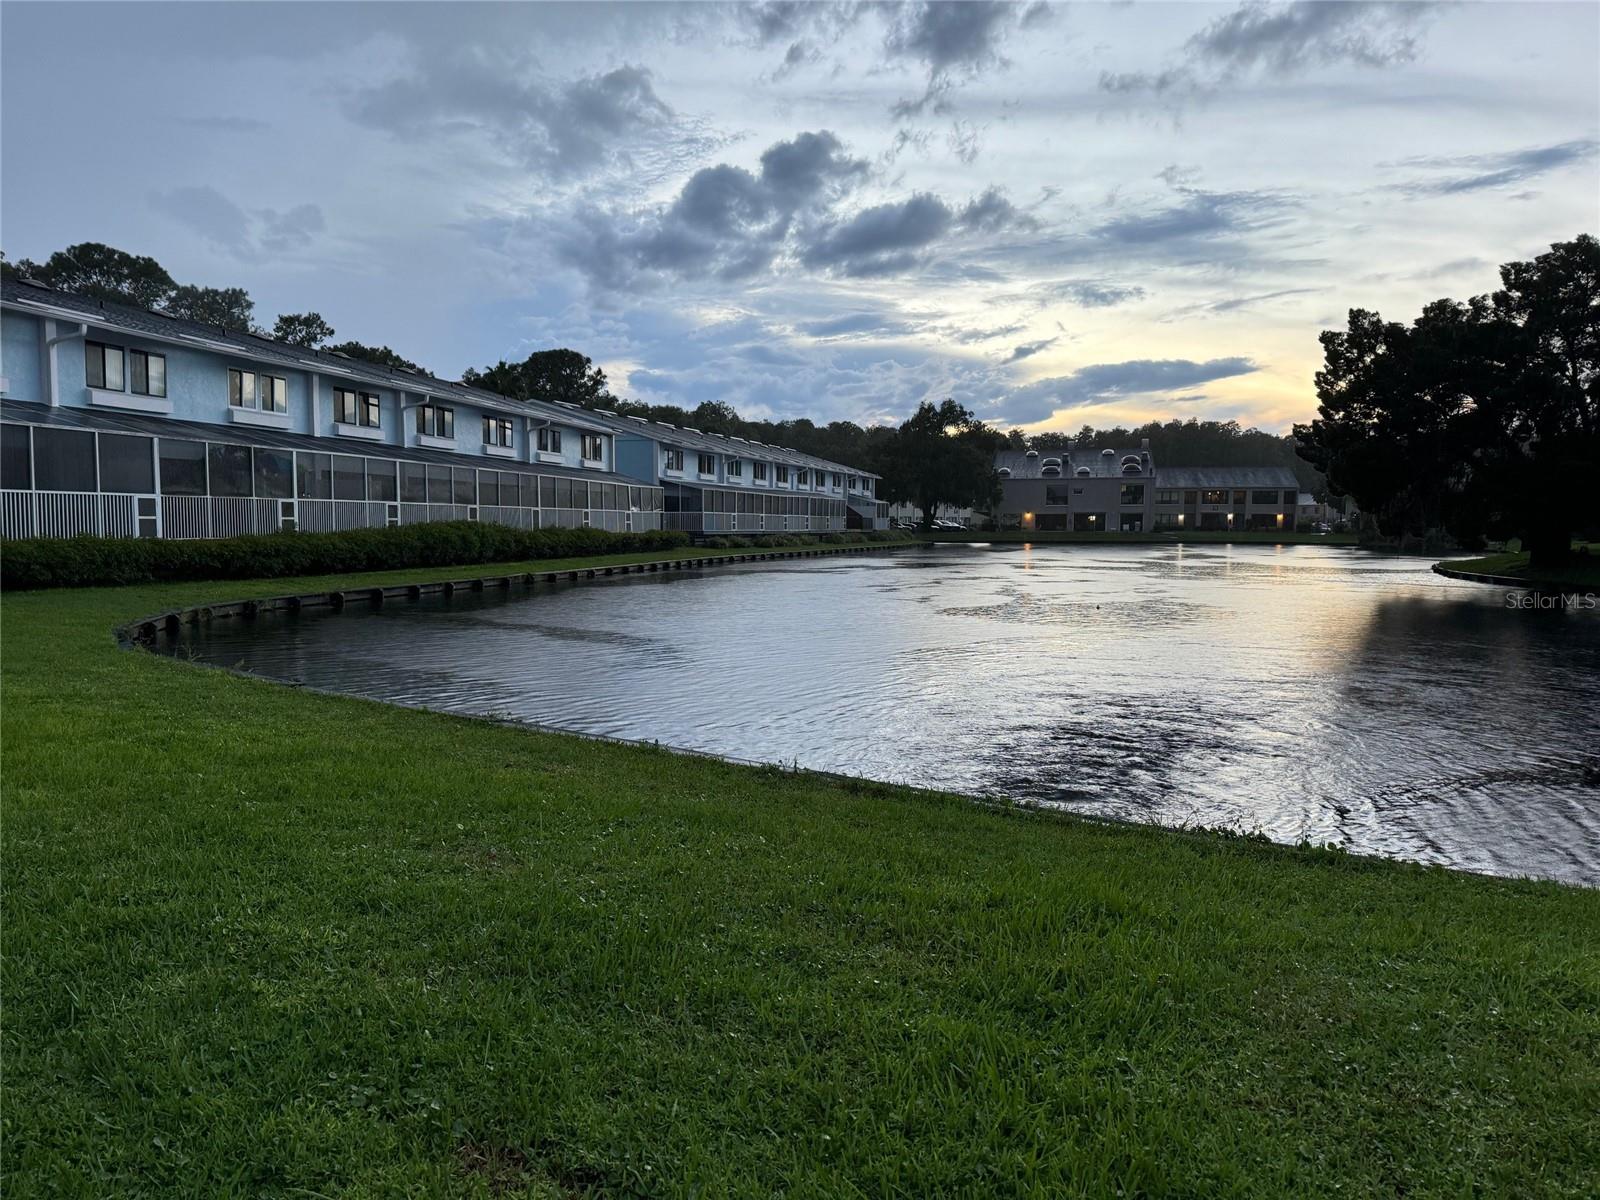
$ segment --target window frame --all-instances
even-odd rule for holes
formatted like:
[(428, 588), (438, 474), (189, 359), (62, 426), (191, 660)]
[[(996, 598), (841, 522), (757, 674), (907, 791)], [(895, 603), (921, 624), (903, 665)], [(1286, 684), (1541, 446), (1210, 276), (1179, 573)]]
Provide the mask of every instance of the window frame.
[[(259, 375), (256, 371), (232, 367), (227, 367), (227, 376), (229, 408), (259, 409)], [(247, 395), (244, 388), (244, 379), (247, 375), (252, 381)], [(238, 391), (239, 401), (234, 399), (236, 378), (239, 385)]]
[[(166, 398), (167, 390), (166, 355), (139, 348), (130, 348), (126, 351), (125, 378), (129, 394)], [(150, 386), (150, 364), (152, 360), (160, 363), (160, 387), (157, 391)], [(135, 357), (143, 359), (144, 367), (145, 385), (142, 389), (136, 385), (136, 374), (134, 368)]]
[(512, 418), (487, 414), (482, 416), (483, 444), (487, 446), (509, 448), (513, 446), (514, 431)]
[(539, 453), (558, 455), (562, 453), (562, 445), (561, 430), (548, 425), (539, 427), (537, 439), (537, 449)]
[(592, 462), (599, 463), (604, 461), (604, 440), (603, 435), (596, 433), (580, 433), (580, 459), (585, 462)]
[[(85, 338), (85, 378), (86, 386), (103, 391), (126, 392), (128, 377), (126, 358), (126, 347)], [(107, 351), (114, 351), (116, 355), (118, 382), (114, 385), (110, 383), (107, 368)], [(91, 350), (99, 350), (99, 382), (96, 381), (90, 369)]]

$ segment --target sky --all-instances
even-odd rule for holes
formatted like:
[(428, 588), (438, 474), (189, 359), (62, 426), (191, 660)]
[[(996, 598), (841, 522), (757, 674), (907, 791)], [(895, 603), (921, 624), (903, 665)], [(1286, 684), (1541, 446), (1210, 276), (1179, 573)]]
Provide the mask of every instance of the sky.
[(1198, 416), (1281, 432), (1314, 415), (1318, 336), (1356, 306), (1408, 321), (1431, 299), (1493, 291), (1498, 266), (1600, 226), (1600, 5), (1592, 3), (900, 4), (580, 5), (7, 3), (0, 5), (0, 245), (13, 261), (91, 239), (157, 258), (180, 282), (247, 287), (265, 325), (279, 312), (319, 311), (343, 338), (388, 345), (444, 377), (551, 346), (573, 346), (603, 365), (618, 395), (659, 403), (726, 402), (751, 418), (899, 422), (923, 400), (953, 397), (992, 424), (1036, 431)]

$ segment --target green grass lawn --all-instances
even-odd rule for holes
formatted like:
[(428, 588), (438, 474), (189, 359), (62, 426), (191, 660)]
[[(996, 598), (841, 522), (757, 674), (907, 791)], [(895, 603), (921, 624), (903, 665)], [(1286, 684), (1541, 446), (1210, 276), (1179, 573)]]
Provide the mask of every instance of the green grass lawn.
[(1570, 559), (1566, 565), (1555, 571), (1532, 568), (1528, 553), (1520, 551), (1507, 551), (1470, 559), (1452, 559), (1442, 564), (1451, 569), (1512, 577), (1527, 583), (1574, 590), (1600, 590), (1600, 544), (1574, 543), (1574, 550), (1585, 549), (1588, 555)]
[(0, 600), (3, 762), (3, 1189), (6, 1196), (699, 1196), (1595, 1196), (1600, 1186), (1600, 892), (1471, 876), (1229, 838), (1121, 827), (980, 806), (955, 798), (734, 765), (310, 693), (114, 647), (115, 623), (186, 603), (327, 588), (331, 580), (299, 580), (11, 594)]
[(976, 531), (958, 532), (934, 530), (925, 535), (931, 540), (956, 542), (1133, 544), (1241, 543), (1357, 545), (1357, 534), (1318, 534), (1307, 532), (1204, 531), (1121, 533), (1059, 531), (1029, 532), (1014, 530), (984, 533)]

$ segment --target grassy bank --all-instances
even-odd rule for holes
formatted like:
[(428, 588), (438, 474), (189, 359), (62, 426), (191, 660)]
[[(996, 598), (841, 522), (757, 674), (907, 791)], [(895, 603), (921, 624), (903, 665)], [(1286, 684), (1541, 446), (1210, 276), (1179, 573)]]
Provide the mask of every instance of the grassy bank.
[(1013, 530), (988, 533), (937, 531), (925, 535), (932, 540), (954, 542), (1030, 543), (1146, 544), (1237, 543), (1355, 545), (1358, 539), (1356, 534), (1317, 534), (1293, 531), (1289, 532), (1212, 531), (1127, 533), (1092, 533), (1065, 531), (1027, 532)]
[[(991, 810), (955, 798), (730, 765), (297, 691), (114, 647), (113, 624), (183, 604), (334, 586), (309, 579), (7, 594), (0, 602), (4, 815), (4, 1193), (101, 1195), (1203, 1195), (1593, 1195), (1600, 1187), (1595, 1102), (1600, 1075), (1600, 894), (1214, 838)], [(416, 570), (359, 577), (362, 584), (425, 578)]]
[(1528, 586), (1567, 591), (1600, 591), (1600, 543), (1574, 547), (1588, 551), (1586, 555), (1572, 558), (1567, 564), (1556, 570), (1533, 568), (1528, 552), (1508, 551), (1470, 559), (1451, 559), (1441, 565), (1453, 570), (1505, 577), (1516, 580)]

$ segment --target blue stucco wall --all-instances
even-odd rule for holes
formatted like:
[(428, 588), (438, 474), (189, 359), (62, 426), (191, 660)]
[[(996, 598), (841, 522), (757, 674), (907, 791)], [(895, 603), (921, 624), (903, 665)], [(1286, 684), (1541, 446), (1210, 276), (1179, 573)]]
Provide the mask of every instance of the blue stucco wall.
[(17, 313), (8, 310), (1, 314), (0, 327), (0, 375), (8, 380), (5, 394), (8, 398), (43, 403), (41, 368), (42, 320), (30, 314)]

